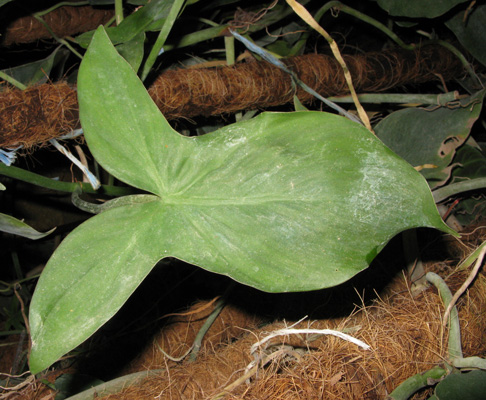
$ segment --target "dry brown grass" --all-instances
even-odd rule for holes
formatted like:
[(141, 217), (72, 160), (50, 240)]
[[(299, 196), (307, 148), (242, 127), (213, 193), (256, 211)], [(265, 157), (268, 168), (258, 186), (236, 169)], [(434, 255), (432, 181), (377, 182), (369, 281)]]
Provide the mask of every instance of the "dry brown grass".
[[(415, 297), (410, 293), (405, 277), (398, 277), (389, 288), (386, 296), (358, 309), (349, 318), (301, 322), (298, 327), (345, 330), (371, 346), (371, 350), (364, 350), (353, 344), (334, 337), (323, 336), (311, 342), (304, 337), (280, 337), (272, 339), (266, 351), (276, 351), (286, 346), (274, 360), (258, 369), (258, 373), (252, 377), (249, 383), (243, 383), (224, 396), (228, 399), (259, 399), (276, 398), (284, 400), (291, 399), (383, 399), (400, 383), (412, 375), (425, 371), (447, 360), (447, 331), (443, 331), (441, 319), (444, 309), (437, 291), (432, 287)], [(209, 337), (205, 349), (196, 362), (172, 364), (162, 360), (156, 366), (153, 362), (150, 368), (168, 368), (162, 375), (145, 380), (141, 385), (126, 388), (118, 394), (107, 396), (105, 400), (122, 400), (151, 398), (166, 399), (210, 399), (244, 374), (245, 367), (254, 359), (250, 356), (250, 346), (269, 333), (286, 326), (282, 321), (257, 329), (254, 325), (240, 338), (232, 343), (212, 341), (218, 336)], [(484, 357), (486, 353), (486, 341), (484, 337), (486, 304), (486, 276), (481, 274), (458, 304), (462, 333), (462, 340), (465, 357), (475, 355)], [(466, 278), (467, 271), (453, 273), (446, 278), (449, 286), (455, 290)], [(182, 337), (173, 336), (177, 347), (188, 338), (186, 326)], [(425, 394), (415, 398), (426, 398)], [(165, 345), (171, 347), (165, 338)]]

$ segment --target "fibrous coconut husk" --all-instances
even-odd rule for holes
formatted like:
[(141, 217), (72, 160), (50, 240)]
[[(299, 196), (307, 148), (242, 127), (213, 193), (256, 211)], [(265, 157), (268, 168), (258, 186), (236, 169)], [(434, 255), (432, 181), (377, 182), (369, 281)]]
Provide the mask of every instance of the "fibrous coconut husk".
[[(265, 366), (261, 366), (248, 383), (242, 382), (224, 395), (226, 399), (367, 399), (383, 399), (397, 386), (410, 376), (423, 372), (447, 360), (447, 332), (442, 326), (443, 305), (436, 289), (431, 287), (414, 298), (409, 288), (409, 282), (402, 276), (398, 276), (389, 289), (386, 297), (375, 300), (372, 304), (359, 307), (349, 318), (301, 322), (298, 327), (347, 331), (372, 347), (365, 351), (354, 344), (332, 336), (324, 336), (309, 342), (305, 337), (278, 337), (271, 340), (271, 346), (266, 345), (264, 350), (268, 353), (281, 351), (279, 355)], [(208, 339), (211, 345), (207, 345), (195, 363), (184, 362), (174, 365), (167, 361), (151, 363), (151, 368), (167, 368), (159, 376), (150, 378), (139, 385), (126, 388), (119, 393), (104, 397), (105, 400), (122, 400), (151, 398), (166, 399), (211, 399), (243, 375), (246, 367), (254, 359), (250, 354), (250, 347), (271, 332), (284, 327), (290, 323), (277, 322), (258, 329), (249, 326), (245, 335), (232, 343), (224, 342), (217, 344)], [(485, 320), (486, 304), (486, 277), (483, 272), (458, 303), (464, 356), (486, 356)], [(457, 271), (445, 278), (453, 291), (457, 289), (467, 277), (467, 271)], [(163, 343), (166, 347), (186, 345), (185, 338), (174, 336), (175, 344)], [(444, 270), (444, 265), (435, 265), (428, 268)], [(427, 398), (424, 394), (415, 398)]]
[(77, 93), (66, 82), (53, 85), (46, 84), (30, 87), (23, 91), (7, 87), (0, 95), (0, 147), (15, 148), (19, 146), (23, 146), (28, 149), (35, 145), (39, 146), (48, 142), (48, 140), (68, 133), (72, 130), (80, 127), (78, 112)]
[[(182, 356), (192, 345), (197, 332), (213, 310), (215, 301), (195, 303), (188, 311), (170, 316), (170, 322), (147, 344), (146, 348), (120, 375), (124, 375), (138, 371), (158, 369), (164, 370), (138, 384), (125, 387), (116, 393), (103, 397), (107, 400), (149, 399), (202, 399), (223, 398), (231, 400), (242, 399), (362, 399), (383, 399), (408, 377), (428, 370), (447, 361), (448, 330), (443, 328), (442, 321), (444, 307), (436, 289), (432, 287), (414, 296), (410, 289), (410, 283), (404, 274), (399, 274), (372, 303), (357, 305), (355, 311), (346, 317), (317, 320), (303, 320), (295, 328), (333, 329), (344, 331), (372, 347), (368, 350), (333, 336), (310, 337), (306, 335), (274, 337), (251, 354), (250, 350), (253, 345), (273, 332), (291, 325), (293, 321), (277, 321), (272, 323), (242, 310), (229, 302), (205, 336), (196, 361), (174, 361), (165, 356), (160, 349), (174, 357)], [(460, 321), (464, 357), (475, 356), (486, 357), (486, 277), (484, 269), (457, 303)], [(453, 293), (462, 285), (470, 271), (458, 271), (454, 262), (427, 263), (426, 269), (438, 273), (443, 277)], [(31, 385), (30, 391), (22, 391), (22, 399), (37, 400), (46, 395), (45, 387)], [(261, 361), (257, 368), (245, 374), (247, 368), (257, 355)], [(426, 399), (431, 392), (424, 391), (416, 395), (413, 399)]]
[[(60, 7), (45, 15), (42, 18), (56, 36), (62, 38), (95, 29), (100, 25), (107, 23), (114, 15), (114, 9), (97, 9), (90, 6), (65, 6)], [(2, 27), (4, 30), (0, 40), (0, 46), (10, 46), (16, 44), (30, 43), (37, 40), (52, 38), (52, 35), (43, 23), (32, 16), (25, 16), (9, 22)]]
[[(167, 119), (176, 119), (218, 115), (253, 109), (266, 109), (292, 102), (295, 92), (291, 77), (287, 73), (265, 61), (252, 61), (225, 67), (169, 70), (161, 74), (149, 88), (149, 94)], [(11, 89), (0, 92), (0, 147), (14, 148), (21, 145), (27, 148), (39, 145), (79, 127), (76, 90), (65, 83), (39, 85), (22, 91)], [(427, 46), (413, 51), (407, 51), (399, 49), (378, 53), (344, 56), (357, 91), (376, 92), (407, 84), (415, 84), (437, 80), (439, 76), (446, 81), (463, 74), (462, 64), (454, 55), (441, 46)], [(345, 95), (349, 93), (341, 66), (332, 56), (316, 54), (288, 58), (284, 61), (304, 83), (325, 97), (330, 96)], [(313, 96), (299, 88), (296, 93), (303, 104), (314, 102)]]

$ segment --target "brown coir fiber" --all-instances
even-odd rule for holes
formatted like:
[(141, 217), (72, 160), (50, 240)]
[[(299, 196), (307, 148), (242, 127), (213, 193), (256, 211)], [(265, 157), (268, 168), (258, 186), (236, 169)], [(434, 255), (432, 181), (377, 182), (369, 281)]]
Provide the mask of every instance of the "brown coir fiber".
[[(216, 115), (251, 109), (264, 109), (289, 103), (293, 100), (294, 90), (290, 76), (270, 63), (253, 61), (226, 67), (203, 69), (187, 69), (169, 70), (159, 76), (149, 89), (149, 93), (166, 118), (171, 119)], [(63, 83), (42, 85), (24, 91), (10, 90), (0, 92), (0, 146), (9, 148), (23, 145), (27, 148), (44, 143), (48, 139), (57, 137), (78, 126), (75, 89)], [(428, 82), (441, 78), (447, 81), (462, 74), (462, 65), (450, 52), (440, 46), (428, 46), (414, 51), (396, 50), (352, 56), (345, 56), (356, 90), (362, 92), (377, 92), (404, 85)], [(348, 91), (341, 68), (333, 57), (316, 54), (310, 54), (291, 58), (285, 60), (301, 80), (323, 96), (347, 95)], [(308, 104), (314, 100), (311, 95), (299, 89), (297, 93), (303, 103)]]
[(14, 148), (21, 145), (27, 148), (45, 143), (50, 139), (67, 133), (79, 126), (78, 108), (76, 91), (64, 82), (54, 85), (47, 84), (31, 87), (23, 91), (8, 88), (0, 94), (0, 147), (9, 147)]
[[(163, 365), (176, 365), (159, 350), (161, 349), (167, 354), (176, 359), (190, 351), (197, 334), (214, 309), (214, 302), (201, 301), (195, 304), (186, 312), (173, 315), (168, 325), (154, 337), (153, 341), (125, 371), (126, 374), (143, 370), (156, 369)], [(216, 346), (233, 341), (244, 334), (249, 329), (254, 329), (261, 320), (256, 316), (250, 315), (231, 305), (226, 305), (204, 336), (205, 340), (201, 344), (200, 352), (214, 352)]]
[[(243, 381), (225, 394), (225, 388), (243, 376), (245, 368), (253, 358), (250, 354), (250, 346), (273, 331), (283, 328), (286, 324), (279, 322), (257, 329), (252, 325), (246, 328), (247, 333), (233, 343), (217, 343), (208, 338), (211, 345), (206, 345), (195, 363), (184, 362), (176, 364), (166, 360), (155, 364), (145, 360), (143, 364), (156, 368), (168, 368), (157, 377), (149, 378), (139, 385), (128, 387), (116, 394), (102, 397), (106, 400), (171, 399), (211, 399), (224, 392), (224, 398), (234, 400), (289, 399), (383, 399), (406, 378), (441, 364), (447, 357), (447, 331), (443, 331), (441, 318), (444, 308), (436, 289), (432, 287), (413, 298), (404, 277), (397, 277), (387, 292), (386, 298), (378, 299), (368, 306), (362, 307), (349, 317), (342, 319), (301, 322), (297, 327), (344, 330), (371, 346), (371, 350), (364, 350), (353, 344), (331, 336), (324, 336), (308, 343), (305, 337), (277, 337), (271, 340), (271, 346), (265, 345), (266, 354), (280, 350), (279, 355), (263, 367), (247, 382)], [(458, 306), (461, 325), (464, 356), (486, 356), (486, 339), (484, 335), (486, 328), (486, 278), (483, 272), (459, 301)], [(446, 281), (454, 292), (466, 278), (468, 271), (450, 273)], [(179, 335), (174, 335), (175, 344), (163, 343), (168, 348), (176, 348), (185, 342), (186, 335), (183, 330)], [(420, 399), (429, 397), (423, 392), (413, 398)], [(442, 265), (431, 269), (443, 269)]]
[[(63, 6), (43, 16), (42, 18), (56, 36), (61, 38), (96, 29), (99, 25), (107, 23), (114, 14), (113, 10), (96, 9), (90, 6)], [(0, 46), (9, 46), (15, 44), (29, 43), (37, 40), (53, 38), (51, 34), (44, 25), (33, 16), (25, 16), (17, 19), (5, 26), (5, 30), (0, 38)]]
[[(186, 118), (198, 115), (209, 116), (251, 109), (272, 107), (292, 102), (295, 93), (289, 74), (266, 62), (248, 62), (231, 67), (208, 69), (196, 69), (168, 71), (160, 76), (148, 90), (157, 105), (168, 118)], [(437, 80), (437, 75), (441, 75), (445, 81), (461, 74), (462, 66), (453, 54), (440, 46), (428, 46), (415, 51), (392, 50), (386, 52), (344, 56), (356, 90), (363, 92), (377, 92), (407, 84), (415, 84)], [(296, 74), (305, 83), (324, 97), (344, 95), (349, 93), (342, 69), (338, 62), (331, 56), (316, 54), (288, 58), (284, 61)], [(314, 100), (313, 96), (299, 88), (297, 94), (301, 102), (308, 104)]]

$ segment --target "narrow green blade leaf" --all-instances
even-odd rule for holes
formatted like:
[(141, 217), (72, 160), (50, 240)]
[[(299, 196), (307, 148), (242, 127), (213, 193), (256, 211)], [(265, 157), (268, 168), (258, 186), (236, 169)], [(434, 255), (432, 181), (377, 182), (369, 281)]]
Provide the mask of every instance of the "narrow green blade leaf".
[(55, 228), (52, 229), (47, 232), (43, 233), (38, 231), (31, 227), (27, 224), (9, 215), (4, 214), (0, 212), (0, 231), (1, 231), (21, 236), (34, 240), (42, 238), (48, 235), (53, 232)]
[[(141, 33), (150, 30), (152, 30), (162, 25), (173, 3), (173, 0), (152, 0), (132, 14), (128, 16), (117, 27), (110, 27), (106, 30), (109, 35), (111, 40), (115, 45), (127, 42), (132, 40)], [(83, 47), (87, 47), (93, 37), (94, 31), (90, 31), (82, 34), (76, 37), (76, 42)]]

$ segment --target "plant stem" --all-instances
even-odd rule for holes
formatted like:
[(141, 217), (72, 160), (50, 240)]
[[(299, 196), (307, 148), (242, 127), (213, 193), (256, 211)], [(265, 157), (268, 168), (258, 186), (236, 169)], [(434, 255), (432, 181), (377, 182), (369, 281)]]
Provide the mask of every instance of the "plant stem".
[(352, 8), (345, 5), (339, 1), (330, 1), (318, 10), (315, 17), (316, 20), (320, 19), (325, 12), (332, 8), (343, 12), (353, 16), (373, 26), (380, 30), (401, 47), (407, 50), (412, 50), (417, 47), (414, 45), (408, 45), (404, 42), (392, 31), (382, 23)]
[(116, 25), (118, 25), (122, 22), (124, 18), (123, 11), (123, 0), (115, 0), (115, 15)]
[(423, 373), (412, 376), (407, 379), (398, 386), (389, 396), (389, 400), (406, 400), (410, 398), (414, 393), (423, 388), (429, 386), (428, 380), (431, 379), (435, 380), (439, 379), (446, 374), (447, 370), (437, 366)]
[(75, 2), (63, 1), (65, 2), (60, 2), (49, 8), (42, 11), (37, 12), (36, 15), (41, 16), (45, 15), (61, 7), (68, 6), (83, 6), (88, 5), (91, 3), (89, 1), (85, 1)]
[(229, 66), (235, 64), (235, 53), (234, 36), (225, 36), (224, 38), (226, 57), (227, 65)]
[(477, 260), (480, 254), (486, 246), (486, 241), (481, 244), (481, 245), (477, 247), (473, 253), (472, 253), (457, 267), (456, 271), (461, 271), (467, 268), (471, 265), (473, 264), (473, 262)]
[(68, 398), (65, 400), (91, 400), (95, 398), (117, 393), (123, 389), (131, 385), (133, 386), (150, 377), (156, 376), (167, 371), (164, 369), (155, 369), (157, 370), (152, 370), (137, 372), (117, 378), (86, 390)]
[[(433, 94), (410, 94), (388, 93), (382, 93), (358, 94), (358, 98), (361, 103), (378, 104), (388, 103), (393, 104), (408, 104), (415, 105), (419, 104), (436, 105), (444, 104), (451, 101), (457, 100), (455, 91), (437, 95)], [(334, 97), (328, 97), (328, 100), (338, 103), (353, 103), (353, 100), (351, 96), (336, 96)]]
[(210, 328), (225, 306), (227, 302), (226, 296), (222, 296), (217, 302), (214, 309), (206, 320), (203, 325), (198, 332), (195, 339), (193, 344), (193, 348), (189, 356), (188, 361), (193, 362), (196, 360), (198, 353), (201, 347), (202, 341), (207, 332)]
[(5, 72), (1, 71), (0, 72), (0, 79), (2, 79), (8, 82), (14, 86), (21, 90), (24, 90), (28, 87), (14, 78), (6, 74)]
[(40, 15), (36, 14), (33, 14), (34, 19), (35, 18), (44, 25), (51, 35), (58, 43), (62, 44), (67, 47), (70, 51), (82, 60), (82, 55), (78, 52), (65, 40), (61, 38), (57, 37), (47, 23), (42, 19)]
[(7, 166), (0, 162), (0, 174), (32, 184), (54, 190), (65, 192), (73, 192), (78, 188), (82, 188), (83, 192), (88, 193), (94, 193), (105, 194), (111, 196), (119, 196), (140, 193), (138, 190), (130, 187), (125, 187), (102, 185), (98, 191), (94, 190), (89, 183), (66, 182), (54, 180), (14, 166)]
[(438, 44), (444, 47), (454, 54), (459, 59), (470, 76), (477, 82), (478, 82), (480, 86), (484, 88), (484, 86), (481, 80), (478, 76), (474, 71), (474, 70), (466, 58), (456, 47), (449, 43), (443, 40), (437, 40), (437, 44)]
[(434, 202), (438, 203), (456, 194), (468, 191), (486, 188), (486, 178), (478, 178), (472, 179), (450, 184), (435, 190), (433, 192)]
[(171, 50), (175, 48), (180, 48), (194, 45), (207, 40), (215, 38), (219, 36), (227, 29), (227, 25), (219, 25), (221, 26), (212, 27), (188, 34), (182, 37), (177, 41), (177, 45), (169, 44), (165, 45), (163, 50), (167, 51)]
[(167, 16), (163, 26), (159, 33), (158, 37), (144, 65), (141, 76), (142, 81), (144, 81), (148, 75), (157, 58), (160, 54), (168, 36), (184, 4), (185, 0), (175, 0)]
[(198, 18), (198, 21), (202, 22), (212, 27), (216, 27), (220, 26), (219, 24), (212, 21), (208, 19), (204, 18)]
[[(449, 331), (448, 350), (450, 360), (463, 357), (462, 351), (460, 327), (457, 308), (454, 306), (451, 311), (449, 319)], [(438, 275), (432, 272), (428, 272), (426, 275), (426, 279), (436, 287), (445, 306), (447, 308), (452, 299), (452, 295), (445, 281)]]
[(112, 208), (114, 208), (125, 205), (130, 205), (143, 203), (155, 201), (158, 197), (154, 195), (144, 195), (146, 194), (132, 195), (124, 196), (113, 199), (101, 204), (95, 204), (81, 199), (79, 195), (81, 191), (80, 191), (79, 186), (76, 191), (72, 193), (72, 203), (78, 208), (86, 212), (94, 214), (98, 214)]
[(461, 358), (457, 358), (453, 360), (452, 361), (453, 366), (457, 368), (478, 369), (486, 370), (486, 359), (475, 356), (471, 356), (473, 357)]

